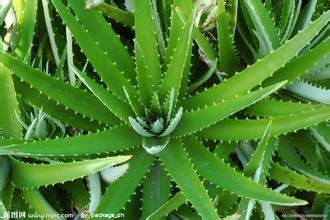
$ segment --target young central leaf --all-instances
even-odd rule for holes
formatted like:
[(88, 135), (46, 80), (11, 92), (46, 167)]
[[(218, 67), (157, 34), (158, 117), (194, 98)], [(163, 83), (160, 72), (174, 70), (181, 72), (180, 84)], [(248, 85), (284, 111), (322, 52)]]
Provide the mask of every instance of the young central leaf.
[[(138, 116), (135, 118), (129, 116), (129, 121), (133, 129), (139, 134), (143, 137), (142, 145), (145, 150), (150, 154), (156, 154), (160, 152), (165, 148), (169, 141), (170, 135), (174, 130), (177, 126), (182, 116), (183, 108), (179, 107), (176, 113), (174, 114), (175, 107), (174, 102), (174, 89), (172, 89), (169, 95), (162, 105), (160, 104), (158, 95), (154, 92), (151, 103), (150, 108), (145, 108), (145, 116)], [(128, 95), (126, 99), (131, 99)]]

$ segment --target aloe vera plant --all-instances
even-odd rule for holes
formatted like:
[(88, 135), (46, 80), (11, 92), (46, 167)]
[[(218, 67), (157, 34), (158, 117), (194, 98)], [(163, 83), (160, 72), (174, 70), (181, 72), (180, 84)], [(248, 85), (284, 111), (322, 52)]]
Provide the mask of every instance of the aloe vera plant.
[(292, 210), (327, 214), (330, 188), (329, 171), (330, 128), (329, 83), (330, 48), (329, 29), (330, 14), (326, 1), (311, 1), (305, 5), (300, 1), (223, 0), (205, 1), (161, 0), (93, 1), (61, 0), (24, 1), (15, 0), (2, 3), (0, 22), (4, 22), (2, 46), (0, 53), (0, 103), (2, 103), (0, 117), (0, 211), (3, 215), (11, 211), (23, 211), (43, 215), (54, 214), (61, 219), (64, 212), (74, 218), (97, 218), (106, 215), (120, 216), (127, 219), (201, 218), (206, 219), (275, 219)]

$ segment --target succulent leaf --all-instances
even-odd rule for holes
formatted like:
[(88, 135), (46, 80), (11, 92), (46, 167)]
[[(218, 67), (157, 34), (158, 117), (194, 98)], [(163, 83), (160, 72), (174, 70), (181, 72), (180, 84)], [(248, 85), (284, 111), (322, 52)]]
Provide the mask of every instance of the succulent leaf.
[(134, 18), (133, 14), (128, 11), (123, 10), (117, 7), (104, 3), (96, 7), (107, 17), (113, 19), (125, 25), (129, 26), (133, 26), (134, 24)]
[(60, 104), (53, 100), (48, 98), (46, 95), (42, 94), (36, 89), (32, 88), (27, 84), (16, 79), (14, 80), (15, 84), (15, 88), (18, 94), (28, 103), (32, 106), (39, 108), (43, 108), (43, 111), (53, 118), (55, 118), (67, 124), (80, 129), (85, 130), (89, 130), (94, 131), (98, 129), (101, 129), (105, 127), (105, 125), (100, 123), (74, 111)]
[(126, 173), (129, 167), (129, 163), (124, 163), (126, 164), (111, 167), (104, 169), (100, 172), (100, 174), (103, 180), (108, 183), (111, 183), (115, 181)]
[(330, 150), (330, 130), (329, 125), (328, 127), (326, 123), (320, 123), (320, 124), (316, 126), (310, 127), (310, 130), (314, 138), (316, 138), (323, 147), (329, 152)]
[(147, 131), (146, 128), (145, 128), (135, 119), (131, 117), (129, 117), (129, 121), (132, 127), (136, 132), (137, 133), (142, 136), (147, 137), (154, 137), (155, 135)]
[[(107, 109), (93, 96), (89, 94), (71, 86), (66, 84), (63, 82), (37, 70), (13, 57), (0, 51), (0, 60), (2, 64), (6, 65), (11, 72), (19, 77), (26, 82), (30, 84), (40, 91), (46, 95), (51, 97), (56, 101), (76, 111), (89, 116), (96, 119), (104, 122), (111, 123), (116, 122), (117, 118)], [(92, 102), (94, 107), (93, 109), (89, 108)], [(51, 89), (49, 88), (57, 88), (57, 90)], [(81, 102), (80, 100), (86, 100), (85, 102)]]
[[(58, 215), (58, 212), (53, 208), (39, 191), (35, 189), (23, 189), (25, 190), (21, 190), (21, 194), (24, 199), (31, 208), (37, 213), (42, 215), (43, 213), (44, 215), (49, 214)], [(63, 219), (65, 218), (61, 218), (59, 219)]]
[[(6, 144), (12, 144), (10, 145), (0, 147), (0, 155), (32, 156), (47, 156), (51, 157), (64, 156), (77, 156), (113, 152), (123, 150), (141, 145), (141, 140), (140, 136), (135, 133), (132, 129), (126, 126), (119, 126), (111, 129), (90, 134), (72, 137), (53, 139), (35, 142), (18, 143), (14, 144), (10, 142)], [(131, 138), (125, 138), (127, 134)], [(68, 148), (67, 146), (71, 146)]]
[(29, 60), (29, 55), (32, 45), (34, 32), (36, 21), (38, 2), (37, 0), (33, 0), (28, 4), (24, 2), (22, 6), (24, 9), (22, 8), (20, 13), (17, 18), (18, 22), (18, 27), (21, 29), (16, 43), (15, 53), (20, 59), (25, 60)]
[[(25, 188), (33, 188), (46, 185), (60, 183), (80, 178), (99, 171), (103, 169), (129, 160), (132, 156), (114, 156), (116, 157), (99, 158), (101, 159), (79, 161), (75, 162), (65, 163), (43, 164), (30, 164), (24, 163), (15, 159), (11, 158), (12, 175), (11, 178), (12, 183), (18, 187)], [(47, 175), (47, 173), (57, 173), (57, 175), (51, 176)], [(56, 172), (60, 169), (63, 172)]]
[[(228, 140), (252, 140), (256, 139), (261, 138), (263, 132), (263, 128), (269, 123), (270, 119), (241, 120), (235, 119), (225, 119), (210, 127), (203, 130), (198, 133), (198, 136), (209, 139)], [(280, 116), (271, 118), (272, 122), (272, 127), (271, 136), (276, 136), (308, 127), (317, 124), (330, 118), (329, 111), (330, 110), (328, 106), (320, 108), (311, 110), (292, 115)], [(255, 129), (250, 132), (249, 129), (252, 125)], [(232, 133), (233, 130), (237, 131), (236, 133)]]
[(310, 100), (317, 102), (326, 104), (330, 104), (330, 90), (326, 89), (319, 88), (304, 82), (298, 81), (296, 81), (286, 87), (289, 91), (293, 92), (298, 95)]
[(301, 158), (299, 154), (295, 151), (294, 147), (290, 138), (286, 136), (282, 136), (280, 139), (280, 143), (278, 152), (279, 152), (280, 157), (282, 157), (286, 162), (289, 166), (308, 177), (322, 183), (330, 185), (330, 177), (312, 169), (306, 164), (304, 162)]
[[(125, 86), (127, 90), (135, 94), (136, 92), (131, 83), (121, 72), (115, 64), (113, 60), (108, 57), (101, 46), (97, 44), (93, 37), (88, 34), (90, 33), (85, 31), (85, 30), (67, 9), (61, 0), (53, 0), (54, 5), (61, 17), (69, 28), (72, 34), (82, 48), (84, 52), (87, 56), (89, 60), (93, 65), (97, 72), (101, 77), (114, 94), (121, 98), (125, 97), (122, 87)], [(112, 74), (108, 74), (108, 70), (112, 70)]]
[(132, 109), (131, 109), (129, 105), (115, 96), (110, 93), (109, 93), (103, 88), (83, 73), (76, 68), (76, 67), (72, 66), (73, 71), (88, 88), (110, 111), (118, 117), (125, 122), (127, 122), (128, 116), (133, 115)]
[(91, 174), (87, 177), (89, 189), (90, 195), (90, 202), (88, 212), (90, 213), (94, 213), (98, 206), (101, 198), (101, 192), (100, 177), (98, 173), (93, 173), (95, 174)]
[(121, 211), (122, 208), (135, 190), (135, 189), (139, 184), (141, 180), (146, 174), (149, 167), (153, 161), (153, 156), (149, 155), (143, 149), (139, 149), (134, 152), (134, 157), (130, 161), (130, 166), (126, 173), (116, 181), (109, 185), (106, 191), (101, 200), (100, 204), (97, 209), (95, 213), (112, 213), (116, 214)]
[(150, 170), (150, 172), (147, 177), (144, 181), (143, 186), (143, 200), (142, 213), (143, 219), (148, 219), (148, 216), (151, 214), (165, 203), (169, 199), (170, 191), (170, 178), (168, 177), (166, 172), (160, 162), (156, 162)]
[[(198, 172), (204, 177), (208, 179), (216, 184), (221, 187), (236, 193), (241, 196), (255, 199), (261, 201), (265, 201), (274, 204), (289, 206), (303, 205), (307, 203), (301, 200), (286, 196), (287, 195), (282, 195), (264, 187), (263, 187), (237, 172), (223, 161), (213, 155), (202, 146), (196, 139), (192, 137), (185, 138), (185, 148), (188, 152)], [(220, 170), (223, 172), (215, 172), (215, 170)], [(210, 171), (214, 168), (214, 172)]]
[(176, 194), (170, 199), (165, 203), (158, 209), (146, 218), (146, 219), (150, 220), (154, 220), (159, 219), (162, 217), (166, 216), (173, 211), (177, 209), (183, 204), (186, 202), (186, 198), (184, 194), (180, 192), (179, 192)]
[(134, 11), (135, 23), (135, 29), (136, 35), (135, 44), (137, 68), (139, 88), (142, 101), (143, 101), (146, 105), (153, 93), (153, 87), (156, 88), (160, 83), (162, 75), (156, 41), (156, 34), (154, 24), (154, 19), (152, 12), (152, 4), (150, 0), (143, 0), (138, 3), (136, 0), (134, 3), (135, 7)]
[[(175, 180), (181, 190), (192, 204), (194, 206), (195, 206), (202, 218), (209, 219), (219, 219), (218, 215), (212, 203), (210, 198), (201, 182), (200, 181), (197, 174), (189, 160), (182, 145), (179, 140), (172, 140), (167, 148), (159, 154), (159, 156), (166, 169), (174, 180)], [(179, 171), (176, 167), (182, 167)], [(194, 185), (193, 189), (189, 186)]]
[(289, 41), (288, 41), (279, 48), (260, 60), (229, 79), (205, 91), (187, 99), (182, 102), (183, 107), (188, 110), (196, 107), (205, 105), (220, 101), (221, 99), (230, 98), (247, 92), (271, 75), (289, 61), (314, 38), (314, 34), (318, 32), (328, 23), (330, 16), (330, 12), (326, 12), (316, 20), (309, 25), (305, 30), (299, 33)]
[(159, 153), (168, 145), (170, 138), (169, 136), (166, 136), (162, 137), (143, 137), (142, 143), (142, 147), (150, 154), (154, 155)]
[(174, 133), (175, 136), (180, 136), (189, 134), (200, 130), (218, 122), (223, 119), (249, 105), (250, 105), (274, 92), (287, 82), (281, 82), (283, 83), (276, 84), (266, 88), (255, 91), (243, 96), (232, 99), (228, 99), (208, 107), (198, 110), (189, 112), (185, 112), (182, 117), (181, 121)]
[(195, 17), (195, 10), (189, 16), (189, 18), (182, 28), (179, 38), (183, 43), (177, 44), (170, 62), (166, 72), (160, 88), (160, 93), (164, 98), (169, 90), (174, 89), (174, 102), (176, 103), (177, 98), (179, 94), (183, 96), (186, 91), (187, 84), (188, 78), (188, 74), (185, 70), (186, 65), (190, 59), (190, 55), (189, 51), (191, 50), (192, 44), (192, 37), (193, 21)]
[(217, 0), (218, 7), (217, 12), (217, 28), (219, 52), (219, 59), (222, 70), (230, 76), (235, 73), (238, 69), (236, 69), (240, 66), (238, 65), (239, 63), (235, 53), (235, 49), (234, 45), (233, 38), (231, 35), (231, 29), (229, 25), (229, 18), (225, 8), (225, 4), (223, 0)]
[(16, 119), (15, 111), (16, 112), (18, 112), (18, 104), (16, 98), (16, 94), (13, 82), (12, 81), (10, 73), (7, 68), (1, 67), (0, 72), (0, 90), (2, 91), (0, 97), (0, 102), (3, 103), (3, 104), (1, 108), (0, 121), (0, 125), (2, 132), (2, 136), (7, 137), (7, 138), (12, 137), (18, 139), (22, 137), (21, 125), (19, 123)]
[(303, 189), (309, 191), (313, 191), (321, 193), (329, 193), (330, 189), (330, 188), (329, 184), (325, 184), (307, 177), (296, 172), (286, 167), (284, 167), (276, 163), (274, 163), (271, 168), (270, 173), (270, 177), (275, 180), (281, 182), (299, 189)]
[(184, 108), (180, 107), (175, 115), (170, 121), (167, 126), (167, 127), (164, 131), (160, 136), (160, 137), (164, 137), (170, 134), (175, 130), (179, 123), (183, 114), (183, 109)]

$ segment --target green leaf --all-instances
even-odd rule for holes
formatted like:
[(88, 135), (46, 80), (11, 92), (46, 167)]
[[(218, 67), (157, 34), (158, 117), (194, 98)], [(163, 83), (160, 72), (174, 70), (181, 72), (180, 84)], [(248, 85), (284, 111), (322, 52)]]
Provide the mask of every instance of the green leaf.
[[(88, 32), (84, 29), (65, 6), (61, 0), (52, 0), (59, 14), (64, 21), (67, 26), (87, 57), (94, 67), (101, 78), (115, 95), (121, 98), (126, 98), (123, 89), (122, 89), (124, 85), (130, 92), (136, 93), (135, 89), (131, 83), (116, 65), (116, 60), (111, 60), (104, 49), (99, 45), (97, 43), (94, 38), (90, 36)], [(108, 74), (110, 70), (111, 74)]]
[[(13, 200), (16, 201), (13, 205), (12, 209), (13, 211), (17, 211), (20, 210), (25, 212), (26, 213), (33, 213), (34, 211), (27, 203), (22, 197), (22, 196), (19, 190), (16, 190), (14, 191)], [(32, 220), (32, 218), (31, 218), (27, 218), (25, 219)]]
[(270, 177), (278, 182), (286, 184), (295, 187), (295, 188), (310, 191), (321, 193), (329, 193), (330, 191), (330, 186), (329, 184), (325, 184), (309, 178), (303, 175), (297, 173), (291, 170), (276, 163), (273, 163), (273, 164), (270, 171)]
[(157, 220), (168, 215), (173, 211), (177, 209), (186, 202), (186, 198), (184, 194), (180, 192), (179, 192), (176, 194), (169, 200), (165, 203), (158, 209), (145, 219), (150, 220)]
[[(12, 171), (11, 176), (11, 180), (14, 185), (21, 188), (30, 188), (65, 182), (86, 176), (97, 172), (103, 169), (129, 160), (132, 156), (117, 156), (113, 157), (110, 157), (91, 160), (87, 160), (74, 162), (65, 163), (43, 164), (31, 164), (22, 162), (15, 159), (11, 157), (11, 165)], [(57, 172), (60, 170), (62, 172)]]
[(233, 169), (222, 160), (215, 156), (210, 152), (193, 137), (187, 137), (185, 140), (185, 148), (188, 152), (189, 156), (191, 157), (192, 161), (198, 172), (198, 173), (218, 186), (225, 189), (237, 194), (243, 197), (249, 198), (281, 205), (290, 206), (304, 205), (306, 202), (301, 200), (290, 197), (277, 193), (258, 184), (254, 182)]
[(296, 10), (295, 7), (295, 1), (293, 0), (289, 0), (291, 1), (285, 1), (284, 9), (283, 13), (285, 13), (286, 14), (282, 15), (281, 19), (283, 18), (283, 22), (281, 23), (282, 19), (281, 21), (280, 19), (280, 25), (282, 25), (282, 27), (280, 27), (281, 33), (280, 31), (281, 39), (281, 44), (282, 44), (289, 38), (291, 34), (297, 18), (300, 8), (301, 0), (297, 3)]
[(177, 210), (175, 210), (173, 214), (170, 216), (175, 216), (179, 218), (180, 219), (184, 219), (197, 220), (201, 220), (202, 218), (195, 210), (190, 207), (186, 206), (182, 206)]
[(315, 109), (321, 108), (323, 106), (322, 105), (306, 103), (294, 102), (289, 102), (281, 101), (270, 99), (265, 99), (249, 107), (246, 111), (249, 115), (257, 116), (262, 117), (266, 117), (283, 116), (291, 114), (298, 114), (304, 111), (309, 111)]
[(105, 153), (123, 150), (137, 146), (141, 144), (141, 137), (137, 134), (130, 128), (126, 126), (120, 126), (107, 130), (91, 134), (72, 137), (63, 138), (40, 141), (31, 142), (0, 147), (0, 155), (32, 156), (79, 156), (84, 155)]
[(233, 153), (238, 144), (233, 142), (222, 142), (217, 145), (214, 151), (214, 154), (218, 157), (224, 160), (227, 160), (231, 153)]
[(2, 192), (2, 201), (6, 210), (12, 210), (13, 202), (14, 198), (13, 200), (14, 194), (15, 186), (11, 184), (7, 184), (3, 191)]
[(167, 95), (164, 101), (162, 106), (162, 110), (163, 114), (167, 114), (166, 121), (168, 122), (170, 121), (173, 114), (175, 110), (175, 95), (174, 88), (173, 88), (169, 91), (168, 91)]
[[(174, 53), (175, 49), (181, 40), (179, 40), (182, 31), (182, 27), (184, 23), (180, 17), (181, 16), (177, 13), (175, 11), (172, 6), (171, 20), (170, 33), (168, 41), (168, 46), (166, 52), (167, 57), (166, 58), (166, 64), (169, 64)], [(173, 5), (174, 5), (181, 10), (186, 17), (187, 17), (191, 14), (193, 7), (192, 1), (180, 0), (173, 0)]]
[(325, 124), (327, 123), (320, 123), (319, 125), (311, 127), (310, 128), (311, 133), (316, 140), (329, 152), (330, 150), (330, 127)]
[(238, 7), (239, 3), (238, 0), (231, 0), (230, 2), (230, 6), (228, 11), (228, 15), (229, 23), (231, 27), (231, 32), (233, 36), (235, 35), (237, 22), (238, 11)]
[(295, 81), (291, 84), (287, 86), (286, 87), (287, 90), (297, 95), (306, 99), (314, 101), (319, 103), (330, 104), (330, 90), (325, 88), (321, 88), (316, 86), (314, 86), (306, 82), (303, 82), (298, 80), (296, 81)]
[(65, 182), (65, 183), (60, 185), (61, 188), (69, 194), (76, 208), (80, 209), (84, 209), (88, 207), (89, 201), (89, 194), (82, 180), (83, 179), (77, 179), (73, 181)]
[(66, 46), (63, 50), (63, 52), (60, 59), (59, 63), (56, 69), (56, 71), (54, 75), (54, 77), (59, 78), (62, 76), (65, 63), (65, 62), (67, 58), (67, 48)]
[(181, 136), (193, 133), (209, 126), (225, 118), (251, 104), (265, 97), (279, 89), (279, 88), (285, 84), (285, 82), (283, 82), (266, 88), (255, 91), (243, 96), (231, 99), (226, 100), (205, 108), (198, 110), (184, 113), (177, 128), (175, 130), (173, 134), (175, 136)]
[(85, 116), (81, 114), (77, 113), (70, 109), (68, 109), (64, 106), (51, 99), (49, 99), (46, 95), (42, 94), (37, 90), (31, 87), (27, 84), (23, 82), (20, 82), (17, 76), (15, 81), (14, 79), (15, 88), (18, 94), (28, 103), (32, 106), (36, 107), (40, 109), (42, 108), (45, 113), (49, 116), (74, 127), (84, 130), (94, 131), (98, 129), (102, 129), (106, 126), (100, 123)]
[(299, 53), (303, 54), (305, 53), (309, 50), (310, 50), (315, 47), (321, 42), (327, 38), (329, 37), (330, 26), (326, 26), (318, 33), (317, 33), (316, 37)]
[[(63, 105), (91, 118), (98, 120), (102, 122), (112, 124), (118, 122), (118, 119), (95, 97), (90, 94), (79, 89), (71, 86), (58, 79), (56, 79), (46, 74), (41, 72), (11, 56), (0, 51), (0, 62), (3, 64), (14, 74), (49, 97)], [(84, 100), (83, 102), (80, 100)]]
[(306, 164), (307, 164), (312, 168), (315, 170), (323, 171), (321, 168), (325, 165), (324, 162), (324, 158), (323, 158), (325, 155), (321, 153), (320, 148), (317, 141), (311, 136), (307, 130), (306, 130), (295, 133), (288, 134), (289, 138), (293, 138), (294, 142), (292, 142), (292, 147), (296, 148), (299, 153), (304, 159)]
[(152, 110), (153, 111), (161, 115), (162, 113), (162, 109), (161, 102), (160, 102), (158, 94), (155, 91), (152, 96), (151, 104), (151, 108)]
[(296, 27), (296, 31), (302, 30), (306, 28), (312, 21), (312, 17), (316, 7), (318, 1), (316, 0), (310, 0), (305, 6), (301, 12), (299, 17), (298, 19), (298, 23)]
[(319, 172), (314, 170), (310, 167), (301, 159), (301, 155), (298, 154), (294, 147), (293, 142), (288, 136), (283, 136), (281, 137), (280, 138), (280, 142), (278, 151), (279, 155), (284, 161), (287, 164), (294, 169), (308, 177), (322, 183), (330, 185), (330, 177)]
[(121, 211), (125, 204), (129, 199), (131, 195), (139, 184), (142, 179), (146, 174), (149, 167), (152, 164), (154, 157), (146, 153), (144, 149), (140, 148), (133, 153), (133, 158), (129, 162), (129, 168), (125, 174), (113, 183), (109, 185), (105, 193), (102, 198), (99, 206), (96, 211), (96, 213), (111, 213), (116, 214)]
[(35, 27), (36, 19), (37, 12), (38, 0), (32, 0), (28, 2), (30, 3), (22, 3), (24, 8), (19, 14), (18, 21), (18, 29), (19, 29), (17, 45), (16, 47), (15, 54), (22, 60), (29, 60), (30, 54), (29, 54), (32, 46), (33, 40), (34, 31)]
[[(253, 55), (253, 59), (246, 57), (245, 59), (249, 61), (248, 63), (254, 62), (256, 58), (260, 57), (261, 53), (260, 52), (262, 46), (260, 42), (256, 41), (258, 40), (255, 31), (252, 31), (255, 29), (246, 5), (245, 0), (239, 0), (239, 8), (240, 6), (239, 14), (243, 19), (238, 19), (237, 24), (237, 29), (241, 38), (237, 38), (243, 40), (245, 45), (249, 51)], [(240, 43), (240, 40), (238, 40), (237, 43)], [(258, 47), (260, 49), (257, 51)]]
[(269, 119), (244, 120), (230, 119), (226, 119), (221, 121), (216, 124), (205, 129), (198, 133), (198, 136), (208, 139), (223, 140), (251, 140), (261, 138), (263, 133), (263, 129), (266, 127), (270, 120), (272, 120), (272, 127), (271, 136), (275, 136), (283, 134), (305, 128), (317, 124), (330, 118), (330, 107), (323, 107), (320, 108), (291, 115), (280, 116)]
[(312, 213), (322, 213), (322, 211), (325, 205), (327, 204), (328, 196), (327, 194), (316, 194), (314, 198), (313, 204), (311, 210)]
[(170, 180), (160, 163), (156, 162), (154, 166), (150, 168), (150, 172), (145, 180), (143, 184), (143, 198), (142, 215), (142, 219), (145, 219), (156, 210), (161, 207), (164, 203), (168, 201), (170, 194)]
[[(73, 10), (84, 28), (88, 33), (94, 40), (100, 46), (104, 52), (112, 61), (116, 63), (115, 66), (129, 79), (134, 83), (136, 83), (135, 76), (136, 78), (134, 61), (127, 50), (122, 43), (120, 39), (106, 20), (98, 13), (96, 9), (92, 9), (88, 10), (85, 9), (85, 1), (68, 0), (69, 5)], [(82, 49), (84, 49), (82, 44), (81, 43)]]
[(135, 23), (135, 34), (136, 36), (135, 41), (136, 59), (137, 65), (138, 81), (141, 94), (141, 99), (146, 103), (152, 96), (153, 88), (158, 86), (162, 77), (161, 67), (160, 65), (159, 56), (157, 48), (155, 27), (154, 26), (154, 19), (152, 12), (152, 6), (150, 0), (140, 0), (134, 2), (135, 7), (134, 11)]
[(74, 72), (79, 78), (96, 97), (114, 114), (120, 119), (125, 122), (128, 123), (128, 117), (134, 115), (134, 113), (127, 102), (125, 102), (118, 98), (110, 92), (105, 89), (100, 85), (91, 79), (85, 74), (80, 71), (75, 67), (72, 67)]
[[(243, 0), (239, 3), (241, 3), (241, 8), (246, 22), (248, 27), (248, 30), (252, 36), (255, 42), (258, 46), (258, 54), (254, 54), (258, 57), (263, 57), (273, 50), (278, 48), (279, 44), (279, 40), (274, 23), (274, 19), (260, 0), (253, 1), (247, 0)], [(245, 34), (240, 34), (246, 38)]]
[[(10, 205), (9, 207), (6, 199), (8, 194), (6, 193), (7, 191), (6, 190), (10, 184), (8, 184), (9, 177), (10, 171), (10, 164), (8, 158), (3, 156), (0, 156), (0, 216), (3, 216), (6, 211), (9, 210), (10, 210)], [(12, 191), (9, 191), (9, 194), (11, 197), (12, 195)]]
[(17, 144), (23, 143), (26, 141), (22, 139), (20, 139), (6, 138), (0, 137), (0, 146), (4, 146), (8, 145)]
[(0, 128), (2, 131), (2, 136), (7, 137), (12, 137), (18, 139), (22, 137), (22, 130), (21, 126), (16, 117), (15, 112), (19, 114), (18, 104), (16, 98), (16, 94), (12, 78), (7, 68), (6, 68), (1, 65), (0, 72), (0, 92), (1, 90), (0, 97), (1, 108), (0, 117)]
[(143, 137), (142, 146), (146, 151), (147, 152), (152, 155), (157, 154), (163, 150), (168, 144), (170, 140), (170, 137), (168, 136), (164, 136), (166, 137)]
[(197, 44), (199, 47), (199, 48), (206, 57), (206, 61), (213, 62), (218, 58), (217, 53), (217, 52), (213, 47), (207, 38), (198, 28), (199, 27), (194, 26), (193, 29), (193, 33), (194, 39)]
[(96, 8), (102, 11), (103, 15), (114, 20), (119, 22), (130, 27), (132, 27), (134, 24), (134, 18), (133, 14), (129, 12), (105, 3), (103, 3)]
[(178, 42), (170, 60), (170, 62), (166, 72), (160, 88), (160, 92), (163, 98), (166, 96), (171, 89), (174, 89), (175, 97), (175, 101), (179, 95), (184, 96), (187, 88), (188, 78), (188, 74), (186, 70), (186, 66), (190, 66), (190, 62), (192, 42), (192, 35), (193, 23), (195, 16), (194, 10), (189, 16), (189, 18), (185, 24), (181, 28), (179, 38), (181, 39)]
[(285, 38), (284, 35), (281, 42), (282, 43), (285, 41), (283, 40), (287, 40), (291, 37), (298, 20), (299, 15), (301, 11), (302, 4), (302, 0), (298, 0), (296, 4), (294, 6), (294, 13), (292, 21), (290, 25), (286, 31), (287, 37), (286, 35), (286, 39)]
[(218, 85), (212, 87), (212, 88), (198, 94), (183, 101), (183, 106), (187, 106), (191, 109), (200, 106), (211, 104), (222, 99), (231, 98), (237, 95), (243, 94), (255, 87), (268, 77), (270, 76), (288, 62), (315, 37), (315, 33), (318, 33), (328, 22), (330, 18), (330, 12), (326, 12), (320, 17), (309, 25), (303, 32), (301, 32), (289, 41), (282, 45), (282, 46), (254, 64), (248, 67), (228, 80), (223, 82)]
[[(330, 79), (330, 77), (328, 73), (330, 70), (330, 65), (320, 66), (319, 65), (320, 62), (318, 62), (318, 64), (313, 68), (308, 72), (310, 73), (304, 74), (303, 80), (304, 79), (305, 79), (309, 81), (317, 81), (326, 80)], [(330, 56), (329, 57), (330, 59)]]
[[(169, 144), (159, 155), (160, 158), (166, 169), (186, 197), (192, 204), (199, 214), (205, 219), (219, 219), (219, 218), (210, 198), (205, 189), (203, 185), (195, 171), (192, 165), (189, 161), (185, 152), (182, 145), (179, 140), (172, 140)], [(180, 169), (177, 168), (180, 167)]]
[(280, 43), (279, 40), (275, 26), (275, 25), (267, 10), (260, 0), (245, 0), (245, 5), (249, 14), (254, 25), (257, 37), (261, 38), (265, 43), (267, 47), (269, 52), (278, 48)]
[(216, 60), (212, 62), (211, 66), (207, 72), (200, 77), (197, 81), (190, 85), (189, 89), (189, 93), (193, 92), (195, 90), (200, 86), (206, 82), (207, 80), (211, 78), (211, 77), (215, 71), (217, 67), (218, 62), (217, 59)]
[[(271, 122), (270, 122), (267, 127), (254, 153), (252, 154), (251, 158), (247, 164), (245, 165), (243, 173), (247, 176), (250, 177), (254, 175), (255, 181), (255, 182), (263, 184), (267, 183), (266, 182), (266, 178), (268, 174), (268, 170), (269, 170), (276, 144), (276, 140), (273, 138), (269, 138), (271, 129)], [(259, 177), (256, 176), (257, 175), (257, 170), (261, 167)], [(256, 177), (257, 177), (258, 180), (256, 182)]]
[(233, 215), (237, 209), (239, 197), (235, 194), (234, 194), (229, 191), (222, 190), (218, 195), (218, 212), (221, 217), (225, 217), (231, 215)]
[[(160, 63), (163, 65), (165, 63), (166, 55), (166, 39), (165, 41), (166, 34), (164, 29), (162, 25), (163, 24), (163, 20), (161, 20), (162, 13), (159, 9), (161, 6), (162, 8), (161, 3), (157, 3), (159, 2), (155, 0), (151, 0), (152, 8), (152, 15), (154, 18), (154, 26), (156, 34), (156, 42), (159, 53), (160, 59)], [(165, 66), (162, 66), (162, 70), (164, 67)]]
[[(50, 205), (46, 199), (38, 190), (34, 189), (28, 189), (24, 190), (20, 190), (22, 191), (20, 192), (23, 198), (26, 202), (31, 208), (34, 211), (39, 214), (44, 215), (58, 215), (57, 211)], [(58, 218), (60, 219), (64, 219), (63, 216), (62, 218)]]
[[(292, 11), (292, 6), (294, 3), (294, 1), (290, 0), (288, 1), (282, 1), (279, 3), (281, 6), (281, 10), (278, 12), (280, 15), (277, 22), (277, 27), (279, 35), (282, 36), (285, 31), (288, 24), (290, 18), (290, 14)], [(270, 7), (274, 7), (271, 4), (273, 3), (270, 3)], [(271, 8), (267, 9), (270, 10), (270, 9)]]
[[(162, 0), (160, 1), (159, 12), (160, 10), (159, 14), (161, 15), (159, 15), (163, 21), (162, 23), (163, 23), (165, 35), (167, 36), (169, 32), (169, 30), (171, 19), (171, 12), (173, 0), (168, 1), (166, 0)], [(190, 3), (189, 1), (188, 3)]]
[[(266, 183), (266, 177), (268, 176), (270, 165), (272, 161), (272, 157), (274, 152), (277, 140), (274, 138), (269, 139), (269, 136), (271, 128), (271, 121), (267, 127), (255, 151), (252, 155), (250, 160), (244, 167), (243, 173), (249, 177), (253, 177), (254, 182), (265, 185)], [(244, 214), (246, 219), (250, 217), (255, 206), (255, 200), (253, 199), (247, 200), (249, 199), (241, 199), (238, 210)], [(261, 202), (262, 204), (266, 202)]]
[(134, 219), (141, 215), (141, 208), (142, 204), (141, 197), (142, 196), (140, 190), (141, 192), (141, 187), (137, 187), (137, 188), (133, 194), (128, 200), (126, 204), (122, 208), (122, 209), (118, 215), (123, 215), (120, 213), (123, 213), (125, 217), (125, 219)]
[(142, 106), (138, 96), (131, 93), (125, 88), (127, 87), (123, 87), (124, 92), (127, 100), (130, 106), (134, 112), (137, 117), (143, 115), (144, 111), (143, 106)]
[(0, 176), (0, 202), (2, 199), (2, 192), (4, 189), (7, 183), (8, 178), (10, 171), (10, 165), (9, 161), (7, 157), (1, 156), (0, 159), (0, 171), (1, 169)]
[(224, 72), (231, 76), (238, 70), (239, 64), (238, 60), (235, 53), (235, 49), (234, 45), (233, 38), (231, 35), (231, 29), (229, 25), (228, 16), (226, 11), (225, 6), (224, 0), (217, 0), (218, 7), (217, 12), (217, 28), (218, 40), (219, 54), (219, 58), (220, 66)]
[(327, 6), (328, 2), (327, 0), (318, 0), (317, 3), (315, 11), (313, 15), (313, 19), (319, 16), (325, 11), (327, 10)]
[[(58, 52), (58, 48), (56, 44), (55, 35), (54, 31), (53, 30), (52, 24), (49, 11), (49, 1), (47, 0), (42, 0), (42, 5), (45, 23), (48, 35), (50, 45), (55, 63), (58, 67), (59, 71), (58, 72), (57, 70), (55, 75), (60, 75), (63, 67), (64, 65), (64, 61), (66, 57), (66, 47), (60, 60)], [(42, 62), (42, 58), (41, 57), (41, 61), (40, 64)], [(63, 65), (62, 66), (62, 67), (59, 66)]]

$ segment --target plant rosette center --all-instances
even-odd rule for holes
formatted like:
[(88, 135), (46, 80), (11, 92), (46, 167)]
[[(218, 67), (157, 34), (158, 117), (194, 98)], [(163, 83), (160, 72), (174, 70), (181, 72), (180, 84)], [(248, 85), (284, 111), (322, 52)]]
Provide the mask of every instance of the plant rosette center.
[(142, 136), (142, 147), (150, 154), (156, 154), (162, 151), (166, 147), (169, 142), (170, 138), (170, 134), (174, 131), (178, 124), (182, 116), (183, 112), (183, 108), (179, 107), (175, 113), (174, 100), (174, 90), (171, 90), (169, 95), (162, 105), (160, 104), (158, 96), (155, 92), (151, 104), (150, 108), (145, 108), (145, 116), (138, 116), (135, 118), (129, 116), (129, 121), (132, 127), (138, 134)]

